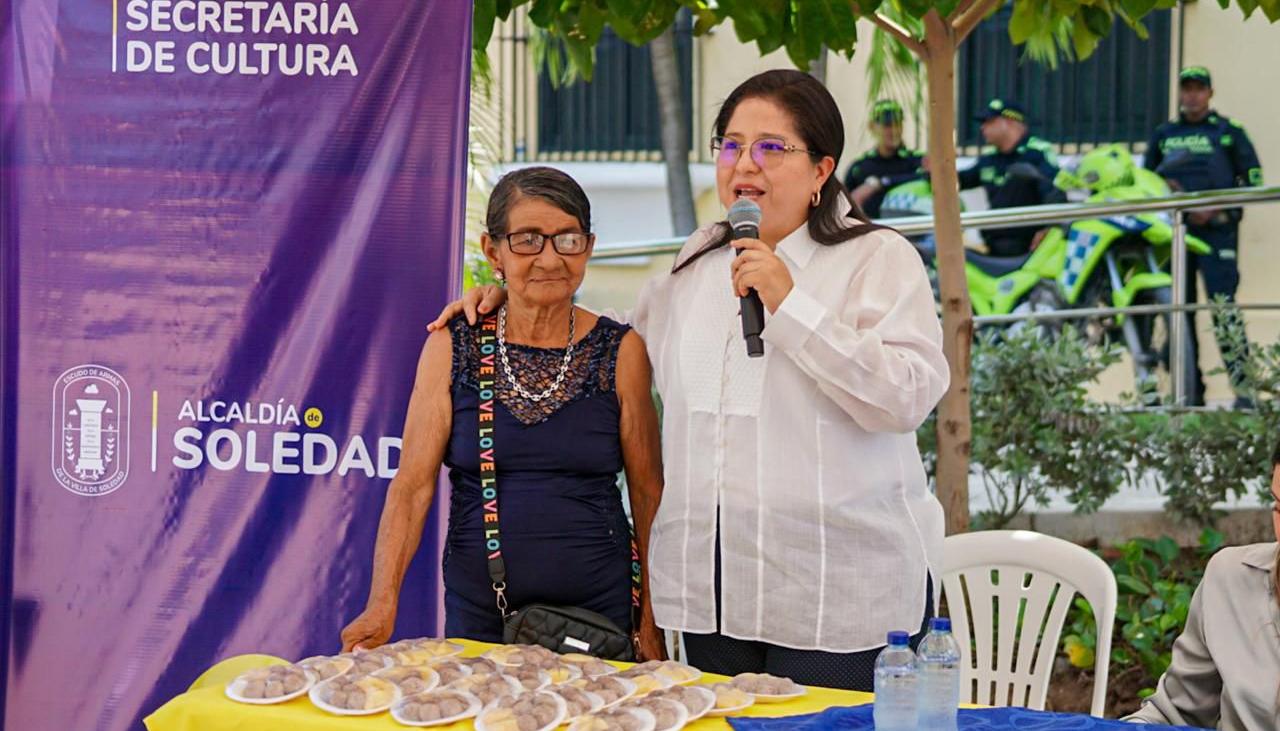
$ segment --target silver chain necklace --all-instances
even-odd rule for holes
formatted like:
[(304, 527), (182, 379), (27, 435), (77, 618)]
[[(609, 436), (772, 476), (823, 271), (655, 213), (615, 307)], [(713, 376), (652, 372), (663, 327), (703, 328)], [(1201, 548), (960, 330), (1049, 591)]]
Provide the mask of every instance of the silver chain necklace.
[(567, 375), (574, 350), (575, 320), (575, 311), (571, 308), (569, 324), (569, 341), (556, 378), (548, 388), (537, 394), (531, 393), (521, 384), (515, 378), (510, 365), (505, 337), (507, 308), (505, 303), (500, 310), (497, 336), (501, 362), (504, 374), (511, 387), (522, 397), (535, 403), (544, 400), (552, 395), (560, 388)]

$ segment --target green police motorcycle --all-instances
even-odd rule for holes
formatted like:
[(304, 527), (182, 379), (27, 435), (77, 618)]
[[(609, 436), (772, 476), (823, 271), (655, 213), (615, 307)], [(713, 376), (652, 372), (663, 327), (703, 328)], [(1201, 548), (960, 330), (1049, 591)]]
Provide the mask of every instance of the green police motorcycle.
[[(1050, 229), (1036, 249), (1020, 257), (990, 257), (966, 250), (966, 277), (974, 313), (979, 316), (1136, 305), (1164, 305), (1172, 303), (1172, 277), (1166, 272), (1174, 233), (1168, 213), (1147, 213), (1085, 220)], [(1126, 149), (1116, 144), (1098, 148), (1082, 157), (1075, 171), (1060, 173), (1054, 184), (1065, 190), (1086, 190), (1089, 202), (1133, 201), (1166, 196), (1170, 192), (1161, 175), (1137, 167)], [(1122, 341), (1132, 357), (1139, 392), (1153, 392), (1159, 367), (1166, 358), (1173, 314), (1081, 318), (1068, 321), (1094, 341)], [(928, 180), (916, 180), (889, 191), (881, 207), (887, 217), (931, 213), (932, 195)], [(934, 245), (931, 236), (915, 237), (913, 241), (933, 273)], [(1189, 253), (1209, 253), (1209, 246), (1190, 234), (1186, 238)], [(1188, 339), (1184, 340), (1184, 366), (1193, 375), (1194, 352)], [(1040, 330), (1052, 335), (1063, 321), (1042, 321)], [(1036, 176), (1040, 173), (1029, 167), (1009, 170), (1012, 175)]]

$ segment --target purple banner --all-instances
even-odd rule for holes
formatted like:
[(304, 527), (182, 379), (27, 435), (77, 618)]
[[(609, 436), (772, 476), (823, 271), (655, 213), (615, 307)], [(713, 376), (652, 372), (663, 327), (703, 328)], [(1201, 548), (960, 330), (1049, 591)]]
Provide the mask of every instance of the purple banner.
[[(290, 658), (338, 651), (338, 630), (364, 606), (379, 511), (400, 457), (400, 433), (428, 318), (455, 292), (461, 271), (471, 3), (450, 0), (15, 0), (0, 7), (3, 126), (1, 257), (0, 593), (4, 729), (110, 731), (141, 728), (140, 720), (221, 658), (256, 651)], [(432, 526), (404, 587), (397, 636), (432, 634), (438, 626), (438, 539)]]

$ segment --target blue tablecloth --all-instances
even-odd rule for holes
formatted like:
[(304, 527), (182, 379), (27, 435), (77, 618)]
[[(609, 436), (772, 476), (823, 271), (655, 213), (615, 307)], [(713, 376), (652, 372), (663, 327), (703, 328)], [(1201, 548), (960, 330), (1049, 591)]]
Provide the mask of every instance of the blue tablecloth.
[[(1079, 714), (1054, 713), (1017, 708), (992, 708), (988, 709), (963, 709), (959, 711), (959, 728), (963, 730), (1005, 731), (1188, 731), (1189, 727), (1132, 724)], [(777, 718), (730, 718), (729, 722), (736, 731), (827, 731), (834, 728), (843, 731), (870, 731), (874, 728), (872, 704), (847, 708), (833, 708), (818, 714)]]

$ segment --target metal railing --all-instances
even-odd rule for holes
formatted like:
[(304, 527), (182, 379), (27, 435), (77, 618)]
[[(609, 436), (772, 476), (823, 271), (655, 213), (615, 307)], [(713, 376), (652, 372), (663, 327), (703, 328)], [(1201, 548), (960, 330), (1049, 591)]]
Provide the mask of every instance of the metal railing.
[[(1056, 313), (1030, 313), (975, 318), (975, 324), (1000, 324), (1029, 319), (1070, 319), (1128, 314), (1158, 314), (1209, 309), (1215, 305), (1188, 306), (1186, 300), (1186, 269), (1187, 265), (1186, 226), (1182, 213), (1202, 209), (1240, 207), (1261, 203), (1280, 201), (1280, 186), (1255, 187), (1187, 193), (1137, 201), (1061, 204), (968, 212), (961, 215), (961, 226), (988, 229), (1012, 228), (1038, 224), (1059, 224), (1083, 220), (1150, 213), (1170, 213), (1173, 230), (1172, 253), (1172, 304), (1113, 308), (1072, 309)], [(597, 245), (593, 256), (596, 260), (678, 253), (685, 239), (669, 238), (645, 241)], [(1173, 317), (1170, 331), (1172, 390), (1174, 404), (1184, 405), (1187, 389), (1183, 343), (1186, 337), (1187, 318)], [(913, 216), (882, 221), (906, 236), (933, 233), (933, 216)], [(1247, 305), (1236, 305), (1241, 309), (1277, 309), (1277, 305)]]

